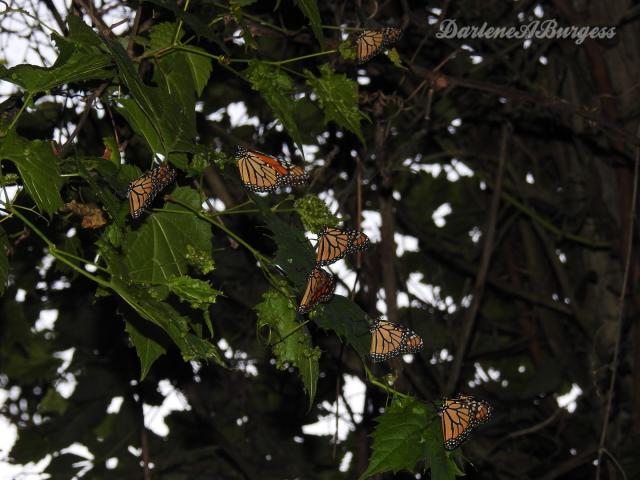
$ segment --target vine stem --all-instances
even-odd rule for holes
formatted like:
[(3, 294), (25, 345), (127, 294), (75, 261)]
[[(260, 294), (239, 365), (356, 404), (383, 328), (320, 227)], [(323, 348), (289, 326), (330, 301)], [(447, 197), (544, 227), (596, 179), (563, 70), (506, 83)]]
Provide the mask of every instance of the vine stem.
[(364, 366), (367, 379), (371, 384), (378, 387), (386, 392), (404, 399), (408, 399), (412, 398), (410, 395), (404, 394), (385, 384), (381, 382), (374, 376), (366, 365)]
[[(57, 248), (55, 244), (48, 239), (45, 234), (38, 229), (33, 223), (15, 208), (11, 208), (8, 210), (1, 208), (2, 210), (7, 211), (17, 217), (37, 235), (46, 245), (51, 255), (59, 261), (65, 264), (80, 274), (100, 285), (105, 288), (111, 289), (112, 287), (111, 283), (97, 276), (93, 275), (72, 262), (63, 255), (68, 253)], [(82, 261), (88, 264), (92, 264), (92, 262), (83, 260)]]
[(170, 196), (167, 196), (167, 200), (172, 203), (179, 205), (187, 209), (196, 215), (201, 219), (215, 226), (226, 233), (229, 236), (235, 240), (241, 245), (245, 247), (263, 266), (271, 265), (271, 260), (264, 256), (234, 232), (210, 216), (182, 201)]
[[(625, 255), (625, 263), (621, 290), (619, 300), (619, 305), (617, 319), (617, 332), (616, 339), (611, 367), (611, 376), (607, 396), (607, 400), (605, 412), (598, 450), (596, 470), (596, 480), (600, 480), (601, 470), (602, 456), (605, 451), (604, 443), (605, 444), (612, 404), (613, 393), (617, 377), (617, 373), (619, 360), (620, 347), (622, 339), (624, 304), (631, 265), (633, 246), (633, 234), (635, 219), (638, 188), (638, 182), (640, 166), (640, 147), (636, 147), (635, 152), (635, 156), (631, 205), (631, 211), (629, 217), (629, 221), (628, 236)], [(637, 131), (636, 135), (640, 138), (640, 126)]]
[[(183, 25), (183, 21), (184, 20), (180, 19), (172, 42), (174, 46), (177, 44), (179, 35)], [(189, 6), (190, 0), (186, 0), (185, 5), (183, 11), (185, 12), (187, 11)]]
[(24, 101), (22, 106), (19, 111), (13, 119), (11, 123), (8, 128), (9, 131), (13, 130), (14, 127), (26, 108), (27, 106), (31, 101), (33, 97), (33, 93), (29, 93)]

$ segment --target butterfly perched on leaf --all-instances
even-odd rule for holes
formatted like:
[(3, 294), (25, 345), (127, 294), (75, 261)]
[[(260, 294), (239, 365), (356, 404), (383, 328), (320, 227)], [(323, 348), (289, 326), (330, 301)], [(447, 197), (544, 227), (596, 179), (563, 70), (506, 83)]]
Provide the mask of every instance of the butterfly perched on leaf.
[(333, 275), (315, 266), (308, 277), (307, 285), (299, 306), (298, 311), (301, 315), (309, 311), (319, 304), (331, 300), (335, 287), (335, 279)]
[(131, 182), (128, 187), (127, 194), (129, 201), (129, 208), (131, 217), (135, 219), (141, 216), (144, 211), (152, 202), (159, 192), (175, 180), (177, 172), (166, 163), (161, 165), (146, 172), (142, 175)]
[(459, 394), (455, 397), (449, 398), (445, 398), (439, 410), (439, 414), (441, 417), (444, 445), (447, 450), (453, 450), (462, 444), (469, 436), (472, 431), (479, 426), (487, 422), (491, 417), (493, 409), (489, 403), (471, 396)]
[(243, 186), (252, 191), (257, 192), (274, 192), (278, 187), (298, 185), (308, 182), (308, 177), (305, 173), (303, 168), (295, 166), (273, 156), (254, 150), (247, 149), (241, 146), (236, 146), (236, 150), (234, 155), (237, 162)]
[(407, 327), (377, 318), (370, 328), (371, 336), (371, 340), (369, 356), (373, 362), (380, 362), (385, 361), (402, 354), (413, 353), (419, 352), (423, 347), (423, 341), (420, 336)]
[(366, 62), (392, 46), (399, 40), (402, 34), (402, 30), (394, 27), (388, 27), (378, 30), (364, 30), (356, 39), (356, 58), (359, 65)]
[(339, 260), (348, 254), (368, 249), (370, 245), (368, 237), (363, 233), (357, 230), (325, 226), (319, 234), (316, 249), (316, 265), (328, 265)]

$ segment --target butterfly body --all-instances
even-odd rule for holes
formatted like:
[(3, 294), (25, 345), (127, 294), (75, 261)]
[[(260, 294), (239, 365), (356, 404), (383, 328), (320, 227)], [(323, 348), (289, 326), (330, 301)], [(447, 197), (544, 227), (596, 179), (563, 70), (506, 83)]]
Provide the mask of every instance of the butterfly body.
[(400, 38), (402, 34), (402, 30), (394, 27), (387, 27), (379, 30), (364, 30), (356, 39), (356, 56), (358, 64), (363, 64), (379, 54), (384, 50), (394, 45)]
[(290, 186), (303, 184), (309, 179), (302, 168), (297, 166), (293, 166), (282, 160), (270, 155), (254, 150), (250, 150), (238, 145), (234, 155), (237, 162), (243, 186), (252, 191), (257, 192), (272, 192), (283, 186)]
[(127, 195), (129, 200), (130, 214), (132, 218), (136, 219), (141, 216), (145, 208), (149, 206), (160, 191), (175, 180), (176, 174), (175, 170), (166, 163), (150, 170), (134, 180), (130, 183), (127, 191)]

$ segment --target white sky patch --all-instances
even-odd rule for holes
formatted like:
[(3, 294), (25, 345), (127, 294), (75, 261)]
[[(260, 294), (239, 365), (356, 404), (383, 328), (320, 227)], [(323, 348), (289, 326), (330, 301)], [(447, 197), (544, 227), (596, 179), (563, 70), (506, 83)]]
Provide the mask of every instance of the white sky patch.
[(34, 325), (35, 332), (40, 332), (44, 330), (53, 330), (56, 321), (59, 313), (57, 309), (44, 309), (40, 310), (38, 319)]
[(17, 302), (21, 303), (25, 301), (26, 297), (26, 290), (19, 288), (16, 293), (15, 300)]
[(158, 435), (164, 437), (168, 435), (169, 429), (163, 420), (173, 411), (187, 411), (191, 410), (189, 403), (181, 392), (173, 387), (169, 380), (163, 379), (158, 384), (158, 391), (165, 397), (161, 406), (151, 406), (143, 403), (144, 423), (146, 427)]
[(73, 393), (77, 385), (77, 380), (73, 374), (66, 371), (71, 363), (73, 356), (75, 352), (75, 348), (71, 348), (63, 351), (55, 352), (52, 357), (60, 359), (64, 362), (56, 371), (60, 375), (60, 379), (56, 382), (55, 387), (56, 390), (63, 398), (68, 399)]
[(260, 127), (260, 120), (255, 116), (249, 118), (248, 113), (246, 106), (244, 102), (231, 102), (226, 108), (227, 114), (228, 114), (231, 127), (236, 127), (246, 125), (251, 125), (255, 127)]
[(441, 297), (441, 287), (423, 283), (424, 275), (420, 272), (411, 272), (406, 283), (407, 291), (417, 298), (420, 301), (426, 304), (432, 305), (442, 311), (453, 313), (457, 310), (457, 306), (454, 301), (453, 297), (449, 296)]
[[(4, 207), (5, 206), (12, 203), (16, 198), (22, 188), (21, 186), (13, 185), (7, 185), (0, 188), (0, 206)], [(4, 211), (0, 211), (0, 216), (5, 216), (8, 214)]]
[(239, 29), (233, 32), (232, 41), (235, 45), (241, 46), (245, 44), (245, 41), (243, 37), (243, 31)]
[(353, 453), (349, 451), (345, 453), (345, 454), (341, 460), (339, 467), (339, 471), (342, 472), (348, 472), (351, 462), (353, 458)]
[(105, 465), (106, 469), (111, 470), (117, 468), (119, 461), (117, 457), (110, 457), (112, 458), (108, 458), (105, 462)]
[(325, 191), (318, 193), (318, 197), (325, 203), (331, 212), (335, 215), (339, 210), (339, 204), (335, 198), (334, 190), (330, 189)]
[(202, 208), (205, 210), (209, 210), (209, 205), (210, 203), (213, 207), (215, 211), (222, 211), (226, 210), (226, 207), (223, 201), (218, 198), (209, 198), (207, 203), (207, 201), (206, 201), (202, 203)]
[(218, 348), (223, 352), (224, 357), (230, 360), (233, 359), (237, 369), (244, 372), (248, 376), (258, 376), (258, 370), (256, 366), (257, 363), (255, 359), (250, 359), (248, 354), (242, 351), (233, 349), (223, 337), (217, 343)]
[(538, 18), (542, 18), (544, 15), (544, 11), (543, 7), (539, 4), (536, 4), (533, 11), (534, 15)]
[(531, 172), (527, 172), (525, 179), (527, 184), (533, 184), (535, 183), (535, 179), (532, 173)]
[(471, 239), (473, 243), (478, 243), (482, 236), (482, 232), (479, 227), (475, 226), (468, 232), (468, 234)]
[(545, 56), (540, 56), (538, 60), (540, 64), (545, 65), (549, 64), (548, 63), (548, 58)]
[(366, 76), (358, 76), (357, 79), (358, 84), (361, 85), (368, 85), (372, 82), (371, 81), (370, 77)]
[(319, 147), (316, 145), (304, 145), (303, 143), (302, 147), (305, 159), (305, 161), (310, 162), (314, 162), (314, 166), (315, 165), (316, 155), (319, 151)]
[(577, 399), (581, 396), (583, 392), (580, 387), (576, 384), (572, 384), (571, 390), (566, 394), (558, 396), (556, 399), (559, 407), (564, 408), (570, 413), (572, 413), (576, 410), (577, 406)]
[(115, 396), (117, 397), (113, 397), (106, 411), (109, 414), (116, 414), (119, 412), (124, 400), (125, 399), (121, 396)]
[(363, 220), (361, 224), (361, 228), (363, 231), (369, 238), (373, 242), (379, 242), (381, 239), (380, 226), (381, 228), (381, 216), (378, 211), (366, 210), (362, 211)]
[[(366, 386), (358, 377), (345, 374), (343, 377), (343, 384), (342, 389), (344, 397), (348, 403), (354, 416), (353, 420), (357, 423), (361, 422), (364, 409)], [(325, 435), (335, 436), (335, 420), (336, 404), (325, 401), (322, 404), (322, 408), (331, 413), (327, 415), (319, 416), (316, 423), (305, 425), (302, 428), (303, 432), (308, 435), (327, 436)], [(340, 396), (339, 401), (339, 415), (338, 432), (337, 436), (338, 442), (343, 441), (347, 438), (349, 432), (355, 429), (344, 402)]]
[(41, 260), (41, 261), (37, 268), (38, 268), (38, 272), (41, 277), (44, 277), (52, 265), (55, 259), (51, 254), (47, 253)]
[(558, 257), (559, 261), (564, 264), (565, 263), (567, 262), (567, 258), (565, 253), (559, 249), (556, 249), (555, 252)]
[[(355, 283), (356, 277), (357, 276), (356, 272), (348, 268), (345, 259), (342, 259), (332, 265), (328, 270), (339, 278), (342, 282), (337, 282), (335, 293), (339, 295), (348, 296), (349, 294), (349, 290), (353, 288)], [(347, 285), (348, 289), (343, 285), (343, 283)]]
[(86, 459), (73, 463), (73, 467), (79, 467), (80, 469), (76, 478), (80, 478), (81, 477), (92, 468), (93, 464), (92, 463), (94, 457), (86, 446), (76, 442), (66, 447), (59, 452), (62, 454), (68, 453), (82, 457)]
[(404, 235), (398, 233), (394, 233), (394, 238), (396, 245), (396, 256), (400, 257), (406, 252), (418, 252), (419, 250), (418, 246), (419, 242), (417, 238), (412, 236)]
[(441, 228), (446, 225), (445, 217), (453, 212), (449, 203), (444, 203), (438, 207), (432, 214), (432, 218), (434, 222), (437, 227)]

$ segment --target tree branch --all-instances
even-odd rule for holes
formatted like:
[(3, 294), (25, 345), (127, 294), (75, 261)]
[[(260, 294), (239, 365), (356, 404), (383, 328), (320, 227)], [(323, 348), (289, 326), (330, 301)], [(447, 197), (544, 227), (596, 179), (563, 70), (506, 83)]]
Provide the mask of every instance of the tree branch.
[(508, 125), (503, 125), (495, 186), (491, 201), (479, 270), (472, 292), (472, 302), (464, 317), (459, 344), (453, 362), (449, 379), (445, 391), (447, 395), (452, 393), (456, 388), (465, 356), (472, 334), (476, 316), (479, 309), (482, 296), (485, 286), (494, 242), (504, 169), (506, 158), (507, 143), (509, 135), (509, 129)]

